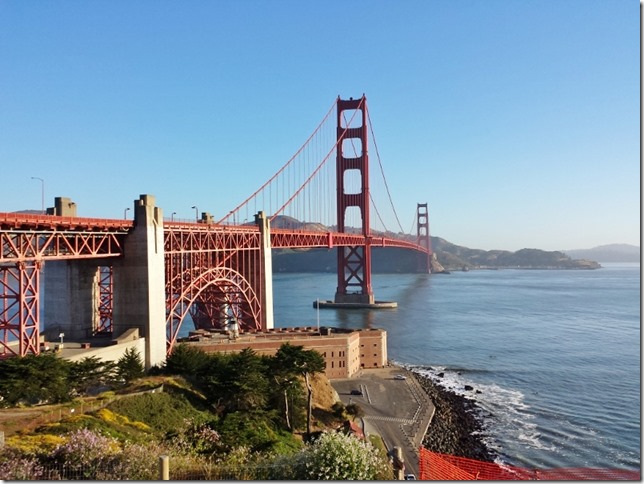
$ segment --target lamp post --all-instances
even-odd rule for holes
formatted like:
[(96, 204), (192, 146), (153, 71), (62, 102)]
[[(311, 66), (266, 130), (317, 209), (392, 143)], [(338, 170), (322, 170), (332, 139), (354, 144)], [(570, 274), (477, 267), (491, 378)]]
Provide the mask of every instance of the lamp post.
[(127, 213), (130, 209), (130, 207), (129, 207), (125, 209), (124, 212), (124, 219), (127, 219)]
[(33, 177), (32, 175), (31, 179), (35, 179), (40, 181), (41, 183), (41, 210), (42, 214), (45, 214), (45, 209), (44, 204), (45, 206), (44, 197), (44, 179), (43, 179), (39, 177)]
[(192, 206), (191, 208), (195, 209), (196, 215), (196, 220), (198, 223), (199, 219), (199, 214), (197, 206)]
[(171, 217), (171, 221), (174, 221), (174, 216), (176, 213), (177, 212), (172, 212)]

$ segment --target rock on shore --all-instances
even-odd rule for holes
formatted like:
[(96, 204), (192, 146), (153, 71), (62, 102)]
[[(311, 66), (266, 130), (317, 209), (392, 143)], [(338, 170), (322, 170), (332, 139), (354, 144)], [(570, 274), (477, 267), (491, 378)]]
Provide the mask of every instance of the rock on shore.
[(430, 379), (415, 372), (415, 377), (432, 401), (436, 409), (434, 416), (423, 440), (423, 446), (431, 451), (490, 462), (494, 460), (495, 455), (484, 443), (478, 433), (482, 431), (481, 425), (474, 415), (474, 403), (469, 399), (463, 396), (455, 394), (442, 388), (434, 383)]

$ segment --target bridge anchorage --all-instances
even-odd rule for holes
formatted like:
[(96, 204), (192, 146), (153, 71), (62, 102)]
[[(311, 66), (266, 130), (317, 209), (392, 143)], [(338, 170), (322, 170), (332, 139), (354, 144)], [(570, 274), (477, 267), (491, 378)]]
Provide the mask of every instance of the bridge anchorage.
[[(313, 308), (362, 309), (389, 309), (397, 307), (397, 301), (375, 301), (371, 279), (371, 267), (373, 238), (370, 227), (370, 196), (367, 127), (368, 116), (366, 99), (364, 95), (359, 99), (337, 100), (336, 183), (338, 233), (349, 233), (346, 225), (347, 211), (352, 207), (356, 207), (361, 215), (361, 232), (365, 240), (364, 245), (337, 247), (337, 270), (338, 282), (334, 300), (321, 301), (317, 300), (313, 302)], [(417, 214), (418, 239), (416, 244), (426, 250), (418, 253), (418, 271), (430, 271), (430, 256), (431, 250), (427, 218), (427, 204), (418, 204)], [(351, 170), (359, 172), (360, 188), (357, 192), (351, 192), (346, 185), (346, 173)], [(352, 116), (348, 122), (345, 111), (359, 112), (358, 126), (351, 126), (351, 122), (356, 116)], [(354, 151), (350, 158), (344, 147), (352, 147)]]

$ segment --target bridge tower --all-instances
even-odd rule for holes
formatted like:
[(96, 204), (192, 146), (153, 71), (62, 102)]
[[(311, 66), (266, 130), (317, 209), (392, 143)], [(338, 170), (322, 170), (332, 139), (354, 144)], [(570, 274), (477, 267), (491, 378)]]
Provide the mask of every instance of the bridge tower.
[[(374, 299), (371, 281), (371, 260), (369, 202), (369, 177), (367, 143), (367, 123), (366, 98), (364, 94), (360, 99), (337, 100), (337, 139), (336, 172), (337, 194), (337, 214), (338, 232), (346, 232), (345, 221), (349, 207), (357, 207), (361, 216), (361, 232), (367, 239), (366, 246), (341, 247), (337, 248), (337, 260), (338, 282), (334, 303), (347, 304), (374, 304)], [(350, 193), (346, 185), (348, 172), (356, 170), (361, 183), (357, 191)], [(348, 127), (348, 120), (360, 115), (359, 127)], [(344, 116), (345, 111), (356, 110), (351, 116)], [(350, 150), (356, 150), (355, 156), (347, 156)]]
[(418, 253), (418, 272), (431, 272), (431, 252), (432, 252), (428, 218), (428, 207), (427, 203), (422, 204), (418, 203), (417, 206), (417, 244), (427, 249), (427, 253)]

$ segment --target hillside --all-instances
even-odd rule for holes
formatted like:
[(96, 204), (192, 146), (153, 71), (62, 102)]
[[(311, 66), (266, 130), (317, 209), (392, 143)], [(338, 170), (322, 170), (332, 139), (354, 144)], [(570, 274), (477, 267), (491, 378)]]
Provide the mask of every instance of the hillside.
[(594, 247), (590, 249), (582, 249), (566, 250), (562, 252), (575, 259), (582, 258), (594, 260), (601, 262), (640, 262), (640, 247), (627, 244), (611, 244)]
[[(487, 251), (458, 246), (438, 237), (431, 237), (432, 246), (439, 264), (443, 266), (447, 271), (477, 269), (521, 268), (544, 269), (595, 269), (601, 266), (593, 260), (578, 260), (558, 251), (544, 251), (537, 249), (524, 249), (514, 252), (498, 250)], [(337, 262), (335, 249), (317, 249), (303, 250), (273, 250), (273, 271), (278, 272), (336, 272)], [(406, 249), (374, 247), (372, 253), (372, 272), (377, 273), (413, 273), (417, 271), (420, 254)]]
[(525, 248), (515, 252), (500, 250), (487, 251), (476, 249), (471, 249), (453, 244), (443, 239), (436, 237), (432, 237), (432, 247), (437, 256), (438, 260), (446, 269), (451, 270), (467, 268), (467, 269), (490, 268), (494, 269), (507, 268), (554, 269), (595, 269), (601, 266), (593, 260), (585, 259), (575, 259), (559, 251), (547, 251), (531, 248)]

